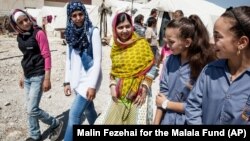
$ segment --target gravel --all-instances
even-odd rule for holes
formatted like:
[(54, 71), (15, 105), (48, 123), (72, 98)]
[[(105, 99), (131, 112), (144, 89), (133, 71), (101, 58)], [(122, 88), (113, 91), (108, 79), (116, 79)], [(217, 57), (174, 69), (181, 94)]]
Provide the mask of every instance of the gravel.
[[(24, 90), (19, 88), (18, 83), (20, 76), (21, 69), (20, 62), (22, 58), (22, 55), (17, 46), (16, 38), (0, 35), (0, 102), (0, 141), (21, 141), (25, 140), (28, 136), (26, 115), (25, 106), (25, 99)], [(68, 97), (64, 96), (63, 90), (63, 86), (65, 61), (65, 54), (66, 46), (62, 46), (62, 39), (55, 37), (49, 37), (49, 40), (52, 58), (52, 70), (51, 75), (52, 89), (48, 92), (44, 93), (40, 105), (40, 107), (52, 115), (65, 122), (64, 126), (63, 133), (65, 132), (66, 124), (68, 119), (68, 115), (69, 109), (74, 98), (74, 94)], [(109, 94), (109, 74), (111, 65), (110, 54), (110, 47), (106, 46), (102, 48), (102, 66), (103, 78), (100, 89), (97, 94), (97, 96), (94, 101), (97, 112), (101, 113), (107, 104), (106, 104), (110, 97)], [(48, 126), (40, 121), (41, 131), (43, 134), (43, 140), (48, 140)], [(155, 94), (158, 90), (158, 77), (155, 83), (153, 83), (153, 93)], [(64, 134), (62, 134), (59, 140), (62, 140)], [(82, 124), (88, 124), (86, 120)]]

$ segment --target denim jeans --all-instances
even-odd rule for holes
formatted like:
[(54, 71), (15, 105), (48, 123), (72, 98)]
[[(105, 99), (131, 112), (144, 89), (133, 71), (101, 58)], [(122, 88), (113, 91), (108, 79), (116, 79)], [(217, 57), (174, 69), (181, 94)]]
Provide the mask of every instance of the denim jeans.
[[(86, 115), (87, 120), (90, 125), (94, 124), (95, 120), (96, 120), (97, 116), (96, 110), (95, 110), (93, 101), (89, 101), (83, 97), (75, 91), (76, 95), (70, 110), (69, 115), (68, 123), (66, 131), (64, 138), (64, 141), (72, 141), (73, 139), (73, 125), (80, 125), (82, 122), (82, 116), (85, 116)], [(85, 112), (85, 115), (84, 114)]]
[(52, 117), (47, 113), (38, 107), (42, 96), (42, 86), (44, 78), (44, 75), (41, 76), (37, 76), (29, 78), (25, 78), (24, 81), (24, 87), (26, 95), (26, 101), (28, 120), (29, 131), (30, 137), (32, 137), (34, 139), (38, 139), (41, 134), (40, 130), (39, 121), (40, 120), (46, 124), (51, 125), (51, 128), (53, 128), (57, 126), (58, 125), (58, 121), (53, 117)]

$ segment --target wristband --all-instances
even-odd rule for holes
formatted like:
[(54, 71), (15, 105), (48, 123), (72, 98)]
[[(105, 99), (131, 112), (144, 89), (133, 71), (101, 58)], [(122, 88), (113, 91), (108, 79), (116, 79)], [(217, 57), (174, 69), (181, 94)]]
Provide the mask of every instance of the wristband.
[(169, 100), (167, 99), (162, 103), (161, 107), (165, 110), (169, 107), (168, 106)]
[(113, 86), (111, 85), (116, 85), (117, 84), (115, 80), (111, 80), (110, 83), (109, 87)]
[(68, 82), (64, 82), (63, 85), (64, 87), (68, 85), (70, 85), (70, 83)]

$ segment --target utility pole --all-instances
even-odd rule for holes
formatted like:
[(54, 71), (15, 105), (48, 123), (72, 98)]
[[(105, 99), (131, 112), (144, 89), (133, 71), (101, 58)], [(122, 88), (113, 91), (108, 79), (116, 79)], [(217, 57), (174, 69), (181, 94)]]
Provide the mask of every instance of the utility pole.
[(134, 0), (132, 0), (132, 4), (131, 11), (131, 17), (133, 17), (133, 4)]

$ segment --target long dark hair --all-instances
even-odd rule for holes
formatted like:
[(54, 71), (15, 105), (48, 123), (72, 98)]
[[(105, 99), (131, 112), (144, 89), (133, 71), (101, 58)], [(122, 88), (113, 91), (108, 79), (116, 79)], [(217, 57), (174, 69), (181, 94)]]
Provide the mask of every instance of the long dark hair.
[(144, 17), (142, 14), (137, 15), (134, 19), (134, 23), (138, 24), (142, 26), (143, 26), (142, 19), (143, 21)]
[(152, 17), (150, 17), (147, 22), (148, 27), (152, 27), (152, 25), (156, 24), (157, 21), (156, 18)]
[(191, 38), (192, 42), (188, 49), (187, 54), (188, 60), (189, 58), (189, 63), (191, 71), (190, 78), (195, 81), (198, 77), (203, 67), (208, 63), (214, 60), (215, 56), (212, 50), (212, 48), (209, 42), (209, 35), (207, 30), (200, 18), (196, 15), (190, 15), (188, 18), (186, 17), (181, 18), (172, 20), (167, 26), (167, 28), (178, 28), (180, 33), (179, 34), (179, 38), (184, 39)]
[(132, 24), (132, 20), (130, 16), (131, 15), (126, 14), (128, 13), (123, 12), (119, 14), (118, 13), (117, 19), (115, 25), (116, 28), (117, 26), (118, 25), (126, 20), (128, 20), (131, 25), (134, 25)]

